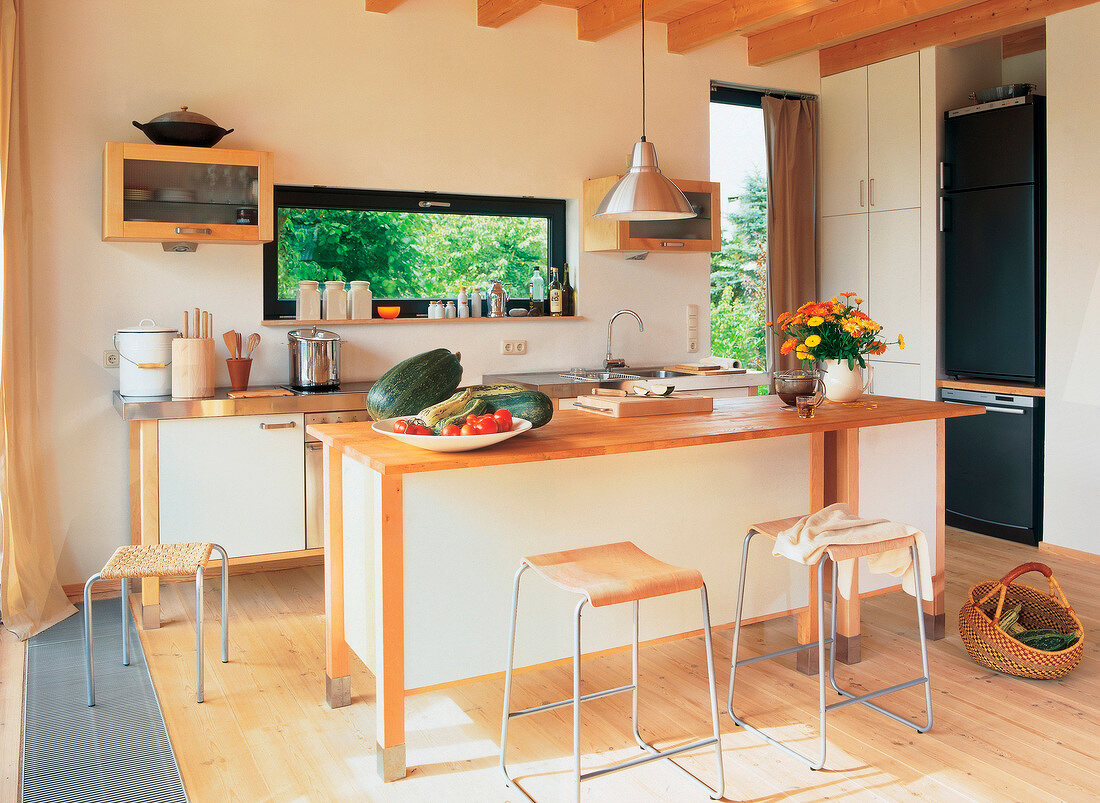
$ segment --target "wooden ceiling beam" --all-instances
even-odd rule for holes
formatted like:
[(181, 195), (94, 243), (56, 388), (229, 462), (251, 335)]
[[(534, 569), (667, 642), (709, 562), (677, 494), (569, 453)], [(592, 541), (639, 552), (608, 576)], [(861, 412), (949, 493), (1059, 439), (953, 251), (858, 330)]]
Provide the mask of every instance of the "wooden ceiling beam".
[(369, 12), (383, 13), (388, 13), (403, 2), (403, 0), (365, 0), (365, 10)]
[[(578, 38), (583, 41), (597, 41), (637, 23), (640, 13), (640, 0), (590, 0), (578, 8)], [(712, 4), (716, 0), (646, 0), (645, 7), (646, 21), (667, 23)]]
[(1033, 23), (1052, 14), (1088, 5), (1097, 0), (989, 0), (962, 10), (910, 24), (820, 51), (820, 75), (827, 76), (936, 45), (960, 45), (997, 33)]
[(1002, 37), (1002, 58), (1005, 59), (1043, 50), (1046, 48), (1045, 33), (1045, 21), (1043, 25), (1016, 32), (1007, 34)]
[(783, 23), (791, 18), (814, 12), (832, 5), (831, 0), (723, 0), (716, 4), (668, 23), (668, 52), (686, 53), (732, 35), (744, 34)]
[(539, 5), (539, 0), (478, 0), (477, 9), (477, 25), (481, 27), (497, 28), (511, 22)]
[(803, 53), (821, 49), (888, 30), (902, 24), (915, 22), (972, 5), (979, 0), (907, 0), (903, 2), (885, 2), (881, 0), (852, 0), (847, 2), (836, 4), (813, 14), (793, 19), (778, 26), (755, 33), (748, 37), (748, 61), (751, 66), (760, 66)]

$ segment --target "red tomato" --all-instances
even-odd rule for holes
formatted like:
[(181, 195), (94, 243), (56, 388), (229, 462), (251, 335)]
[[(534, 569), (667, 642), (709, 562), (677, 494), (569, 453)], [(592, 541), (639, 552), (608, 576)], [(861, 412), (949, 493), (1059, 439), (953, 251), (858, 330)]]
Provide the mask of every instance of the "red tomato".
[(498, 432), (499, 428), (497, 422), (491, 415), (482, 419), (475, 425), (476, 433), (480, 435), (487, 434), (494, 434)]
[(393, 429), (394, 433), (404, 433), (408, 430), (409, 422), (404, 419), (399, 419), (394, 422)]
[(474, 414), (468, 414), (466, 419), (466, 423), (472, 425), (476, 424), (480, 417)]
[(460, 428), (460, 434), (464, 436), (478, 434), (476, 430), (475, 425), (471, 423), (467, 423)]
[(433, 431), (429, 428), (420, 424), (414, 423), (410, 423), (406, 431), (406, 434), (415, 435), (434, 435)]
[(494, 412), (494, 417), (501, 432), (507, 432), (512, 429), (513, 421), (511, 413), (508, 409), (502, 409)]
[(462, 434), (461, 427), (455, 424), (449, 424), (442, 427), (441, 435), (446, 436), (458, 436)]

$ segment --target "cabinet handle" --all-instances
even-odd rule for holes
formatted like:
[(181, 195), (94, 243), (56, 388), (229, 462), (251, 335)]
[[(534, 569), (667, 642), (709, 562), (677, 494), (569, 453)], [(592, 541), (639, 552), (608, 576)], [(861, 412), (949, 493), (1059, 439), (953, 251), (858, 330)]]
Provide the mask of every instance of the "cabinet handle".
[(306, 451), (313, 451), (320, 450), (323, 446), (322, 442), (318, 441), (308, 441), (305, 445)]
[(681, 248), (685, 247), (685, 243), (681, 242), (660, 242), (661, 247), (668, 248)]
[(947, 163), (944, 161), (940, 161), (939, 166), (939, 189), (947, 189)]
[(948, 216), (950, 209), (948, 199), (941, 196), (939, 200), (939, 232), (946, 232), (950, 230), (948, 223)]
[(183, 227), (176, 227), (174, 230), (176, 234), (201, 234), (208, 235), (212, 234), (212, 230), (209, 228)]
[(273, 423), (261, 422), (259, 427), (263, 430), (291, 429), (296, 427), (296, 422), (292, 421), (279, 423)]
[(865, 186), (865, 181), (860, 179), (859, 186), (859, 206), (863, 209), (865, 206), (864, 192)]
[(874, 189), (875, 179), (871, 178), (869, 181), (869, 189), (868, 198), (869, 206), (872, 207), (874, 206)]
[(1018, 408), (1009, 408), (990, 406), (986, 405), (985, 408), (987, 412), (998, 413), (1022, 415), (1025, 414), (1025, 410)]

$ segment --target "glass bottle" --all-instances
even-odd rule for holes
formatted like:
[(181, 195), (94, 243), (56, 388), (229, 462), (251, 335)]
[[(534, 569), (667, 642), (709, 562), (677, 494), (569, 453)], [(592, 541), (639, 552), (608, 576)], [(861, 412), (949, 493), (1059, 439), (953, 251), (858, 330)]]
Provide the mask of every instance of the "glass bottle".
[(549, 292), (550, 316), (559, 317), (563, 315), (563, 298), (562, 287), (558, 279), (557, 269), (552, 267), (550, 271), (551, 280), (550, 285)]
[(297, 320), (321, 320), (321, 294), (318, 281), (299, 281), (294, 315)]
[(570, 282), (568, 262), (564, 263), (564, 279), (562, 289), (562, 303), (564, 316), (575, 316), (575, 292)]
[(506, 296), (500, 281), (494, 281), (488, 297), (488, 317), (504, 317), (506, 314)]
[(454, 300), (448, 300), (446, 304), (445, 311), (445, 317), (451, 319), (457, 318), (457, 309)]
[(322, 303), (323, 315), (324, 320), (338, 320), (347, 319), (348, 312), (347, 291), (344, 281), (326, 281)]
[(475, 286), (472, 291), (470, 297), (471, 317), (476, 318), (482, 317), (482, 296), (480, 288)]
[(461, 287), (457, 296), (457, 317), (462, 318), (469, 317), (469, 300), (467, 295), (466, 286)]
[(359, 280), (352, 280), (350, 284), (350, 289), (348, 295), (348, 303), (349, 317), (354, 320), (363, 320), (372, 318), (372, 305), (373, 299), (369, 281)]
[(531, 296), (532, 300), (531, 309), (533, 311), (537, 309), (540, 314), (544, 311), (544, 302), (546, 294), (546, 285), (541, 273), (541, 269), (536, 267), (531, 278), (530, 283)]

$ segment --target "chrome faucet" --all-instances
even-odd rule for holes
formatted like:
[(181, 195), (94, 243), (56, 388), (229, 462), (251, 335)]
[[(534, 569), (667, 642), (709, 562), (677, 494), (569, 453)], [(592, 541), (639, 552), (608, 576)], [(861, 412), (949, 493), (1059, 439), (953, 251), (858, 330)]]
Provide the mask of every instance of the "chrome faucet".
[(607, 349), (605, 361), (605, 369), (618, 368), (625, 367), (626, 363), (622, 358), (617, 358), (612, 356), (611, 347), (612, 325), (617, 317), (624, 314), (632, 315), (638, 322), (640, 331), (644, 333), (644, 325), (642, 319), (635, 311), (628, 309), (622, 309), (617, 312), (610, 318), (608, 326)]

